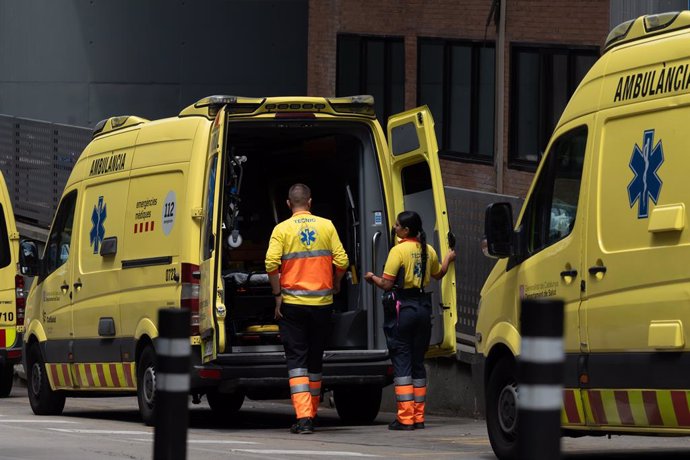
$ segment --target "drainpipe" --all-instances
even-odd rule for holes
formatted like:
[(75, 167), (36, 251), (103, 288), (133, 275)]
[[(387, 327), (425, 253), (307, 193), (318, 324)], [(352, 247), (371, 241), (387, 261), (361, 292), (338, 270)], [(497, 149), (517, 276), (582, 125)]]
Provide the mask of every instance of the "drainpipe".
[(496, 179), (496, 193), (503, 194), (504, 170), (504, 124), (505, 72), (505, 36), (506, 14), (506, 4), (508, 0), (499, 0), (499, 16), (498, 33), (496, 41), (496, 81), (495, 85), (496, 89), (495, 106), (495, 157)]

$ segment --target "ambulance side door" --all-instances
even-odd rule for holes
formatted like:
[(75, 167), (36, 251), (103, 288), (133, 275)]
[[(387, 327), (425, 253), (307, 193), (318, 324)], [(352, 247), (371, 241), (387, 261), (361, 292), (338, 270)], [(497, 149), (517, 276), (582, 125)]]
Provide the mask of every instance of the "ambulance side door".
[[(435, 248), (441, 262), (449, 250), (449, 238), (450, 228), (440, 167), (433, 119), (428, 107), (423, 106), (390, 117), (388, 121), (387, 132), (391, 178), (392, 204), (389, 222), (395, 222), (397, 214), (404, 210), (416, 211), (421, 216), (428, 243)], [(454, 354), (456, 350), (455, 325), (457, 319), (456, 310), (456, 285), (454, 264), (451, 264), (446, 275), (440, 282), (432, 278), (427, 290), (432, 292), (432, 334), (428, 356), (436, 356)]]
[(83, 203), (76, 217), (81, 233), (73, 242), (72, 251), (75, 257), (73, 289), (74, 355), (74, 369), (77, 387), (92, 386), (86, 377), (86, 366), (90, 363), (109, 363), (117, 365), (104, 371), (106, 382), (100, 382), (101, 386), (118, 387), (133, 386), (122, 372), (114, 371), (121, 368), (122, 356), (121, 348), (128, 349), (129, 356), (134, 356), (134, 342), (130, 338), (126, 345), (123, 341), (120, 314), (120, 275), (122, 264), (123, 231), (125, 219), (125, 211), (129, 172), (110, 173), (107, 177), (96, 177), (85, 181), (82, 195)]
[(12, 207), (4, 180), (0, 173), (0, 349), (16, 346), (18, 331), (16, 326), (19, 312), (16, 304), (15, 275), (17, 274), (18, 240), (19, 235), (16, 228)]
[(212, 126), (209, 140), (204, 187), (203, 210), (203, 220), (201, 232), (199, 306), (202, 359), (204, 363), (215, 359), (218, 353), (225, 349), (224, 319), (226, 310), (224, 305), (222, 280), (220, 276), (222, 224), (222, 206), (224, 153), (225, 143), (224, 135), (225, 127), (225, 108), (221, 108), (218, 113)]
[[(59, 206), (48, 237), (41, 262), (40, 274), (37, 280), (37, 294), (41, 305), (40, 319), (47, 338), (45, 350), (45, 360), (47, 364), (56, 363), (68, 363), (70, 359), (73, 335), (72, 303), (73, 297), (73, 272), (76, 254), (72, 254), (71, 248), (75, 221), (75, 211), (79, 198), (77, 188), (65, 192)], [(61, 386), (71, 387), (71, 381), (62, 381)]]

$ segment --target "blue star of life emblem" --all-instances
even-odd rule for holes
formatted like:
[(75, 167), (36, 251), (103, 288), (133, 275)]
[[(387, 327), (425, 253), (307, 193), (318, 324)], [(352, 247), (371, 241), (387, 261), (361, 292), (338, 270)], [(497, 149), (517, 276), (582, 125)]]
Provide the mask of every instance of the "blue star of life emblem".
[(415, 263), (413, 270), (413, 275), (416, 279), (417, 277), (421, 278), (421, 263)]
[(304, 246), (309, 247), (316, 239), (316, 231), (313, 229), (309, 228), (305, 228), (300, 231), (300, 241)]
[(98, 200), (98, 204), (94, 206), (91, 219), (93, 225), (90, 234), (90, 245), (94, 247), (94, 254), (98, 253), (100, 244), (104, 238), (105, 234), (105, 228), (103, 223), (106, 219), (107, 215), (106, 205), (103, 196), (100, 196)]
[(657, 172), (664, 160), (663, 149), (661, 139), (654, 146), (654, 129), (644, 131), (642, 149), (636, 144), (635, 144), (629, 166), (635, 175), (627, 187), (630, 205), (631, 209), (636, 202), (638, 202), (638, 218), (647, 218), (649, 213), (648, 209), (650, 197), (655, 205), (659, 198), (662, 182), (657, 173)]

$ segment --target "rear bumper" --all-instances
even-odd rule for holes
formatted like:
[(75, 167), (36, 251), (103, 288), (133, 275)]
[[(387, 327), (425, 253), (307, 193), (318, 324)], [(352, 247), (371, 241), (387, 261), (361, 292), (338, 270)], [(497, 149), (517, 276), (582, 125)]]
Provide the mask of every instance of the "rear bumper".
[[(239, 353), (220, 355), (213, 363), (195, 366), (193, 382), (198, 384), (202, 388), (217, 387), (220, 392), (230, 392), (242, 388), (288, 388), (289, 384), (284, 353), (268, 352), (266, 353)], [(371, 351), (327, 351), (324, 355), (322, 375), (322, 387), (326, 390), (339, 386), (370, 385), (383, 387), (391, 383), (393, 378), (392, 367), (387, 350), (373, 350)], [(206, 375), (213, 374), (219, 378), (199, 378), (200, 372)]]
[(12, 365), (21, 363), (22, 357), (22, 342), (23, 342), (21, 334), (17, 334), (17, 337), (14, 344), (10, 348), (6, 348), (0, 349), (0, 365), (10, 364)]

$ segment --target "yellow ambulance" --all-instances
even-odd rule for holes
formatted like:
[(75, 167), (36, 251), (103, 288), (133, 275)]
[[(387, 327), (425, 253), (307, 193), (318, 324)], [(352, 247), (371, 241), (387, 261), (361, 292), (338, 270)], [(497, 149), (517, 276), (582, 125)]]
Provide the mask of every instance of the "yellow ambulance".
[(602, 55), (582, 81), (561, 116), (514, 227), (510, 205), (498, 202), (486, 210), (486, 251), (500, 258), (482, 289), (476, 332), (476, 348), (480, 358), (474, 370), (485, 391), (487, 426), (492, 447), (499, 458), (515, 458), (516, 401), (520, 392), (515, 379), (515, 361), (520, 352), (519, 306), (522, 298), (561, 298), (565, 305), (565, 376), (563, 398), (562, 425), (566, 435), (639, 434), (690, 435), (690, 206), (690, 128), (690, 11), (644, 16), (615, 27), (609, 35)]
[(14, 378), (14, 365), (21, 363), (21, 334), (24, 324), (24, 278), (18, 271), (18, 250), (19, 234), (17, 230), (12, 205), (4, 177), (0, 172), (0, 397), (8, 397), (12, 389)]
[[(212, 409), (226, 417), (239, 410), (245, 397), (260, 399), (289, 397), (288, 375), (278, 328), (273, 318), (274, 301), (263, 262), (273, 226), (290, 216), (286, 201), (289, 185), (300, 182), (312, 187), (314, 213), (333, 220), (352, 264), (340, 294), (336, 294), (332, 333), (324, 358), (323, 386), (332, 391), (340, 417), (350, 421), (371, 421), (378, 414), (382, 387), (392, 382), (392, 372), (382, 330), (381, 293), (360, 280), (364, 272), (381, 270), (391, 243), (391, 229), (397, 213), (407, 208), (421, 212), (431, 241), (442, 254), (448, 252), (448, 219), (431, 114), (425, 106), (391, 117), (386, 137), (374, 113), (372, 96), (336, 98), (306, 97), (248, 98), (212, 95), (186, 108), (176, 117), (153, 121), (132, 116), (114, 117), (100, 123), (69, 177), (40, 262), (27, 268), (38, 276), (27, 298), (26, 356), (29, 398), (35, 414), (59, 414), (63, 409), (66, 396), (137, 394), (142, 419), (151, 424), (155, 400), (157, 324), (157, 310), (167, 307), (185, 308), (191, 311), (190, 337), (194, 364), (191, 374), (191, 393), (196, 403), (205, 394)], [(433, 355), (454, 354), (455, 284), (452, 275), (435, 285)]]

